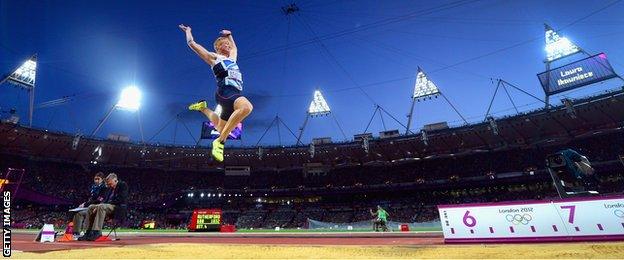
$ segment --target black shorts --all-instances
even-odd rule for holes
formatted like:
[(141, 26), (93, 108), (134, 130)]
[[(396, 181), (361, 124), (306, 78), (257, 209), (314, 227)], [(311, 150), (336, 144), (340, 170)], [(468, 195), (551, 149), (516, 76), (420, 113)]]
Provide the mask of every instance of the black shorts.
[(221, 109), (220, 118), (223, 120), (228, 121), (230, 116), (234, 111), (234, 103), (237, 98), (242, 96), (242, 92), (233, 86), (229, 86), (225, 85), (226, 86), (219, 86), (216, 91), (215, 96), (216, 103), (220, 105), (222, 110)]

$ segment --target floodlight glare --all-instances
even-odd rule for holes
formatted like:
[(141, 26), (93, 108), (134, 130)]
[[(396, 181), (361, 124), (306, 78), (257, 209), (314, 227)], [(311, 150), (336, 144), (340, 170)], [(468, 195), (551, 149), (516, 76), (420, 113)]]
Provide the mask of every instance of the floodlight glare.
[(546, 24), (545, 35), (545, 42), (546, 44), (545, 49), (547, 53), (547, 61), (553, 61), (567, 56), (576, 53), (580, 51), (580, 48), (573, 43), (568, 39), (564, 37), (559, 36), (555, 30)]
[(132, 111), (134, 111), (138, 110), (141, 104), (141, 101), (142, 95), (140, 91), (137, 87), (133, 86), (131, 86), (122, 90), (119, 101), (116, 105), (116, 108)]
[(313, 98), (309, 107), (308, 113), (311, 115), (322, 115), (329, 114), (331, 111), (326, 101), (323, 96), (319, 90), (315, 90)]

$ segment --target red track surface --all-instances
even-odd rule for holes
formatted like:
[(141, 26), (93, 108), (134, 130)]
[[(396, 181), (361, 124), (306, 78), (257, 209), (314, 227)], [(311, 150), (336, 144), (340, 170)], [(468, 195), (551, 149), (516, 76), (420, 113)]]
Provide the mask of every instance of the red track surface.
[(267, 236), (257, 237), (237, 237), (229, 236), (225, 237), (215, 236), (206, 237), (190, 236), (161, 236), (157, 235), (123, 236), (119, 241), (101, 242), (86, 242), (78, 241), (66, 242), (44, 243), (34, 242), (35, 234), (13, 234), (12, 239), (12, 249), (27, 252), (44, 252), (60, 250), (79, 249), (98, 247), (110, 247), (132, 245), (154, 244), (159, 243), (195, 243), (218, 244), (246, 244), (269, 245), (366, 245), (370, 246), (379, 245), (434, 245), (443, 244), (443, 239), (441, 235), (421, 234), (413, 234), (413, 236), (387, 237), (377, 237), (373, 236), (363, 237), (325, 237), (300, 235), (288, 237)]

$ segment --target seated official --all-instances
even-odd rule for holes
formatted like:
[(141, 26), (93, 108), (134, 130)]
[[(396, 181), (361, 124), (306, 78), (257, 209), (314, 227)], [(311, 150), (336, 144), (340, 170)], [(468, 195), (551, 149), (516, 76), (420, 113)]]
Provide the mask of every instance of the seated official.
[(123, 210), (127, 207), (128, 191), (128, 185), (123, 181), (118, 180), (117, 175), (111, 172), (106, 178), (108, 189), (105, 200), (100, 204), (88, 206), (87, 215), (87, 225), (88, 229), (85, 235), (79, 240), (94, 241), (102, 235), (101, 231), (106, 217), (109, 216), (113, 216), (115, 210)]
[[(90, 195), (89, 200), (77, 206), (80, 208), (87, 207), (101, 203), (104, 199), (106, 195), (107, 191), (106, 186), (104, 182), (104, 174), (101, 172), (97, 172), (94, 177), (94, 182), (91, 186), (90, 191)], [(74, 236), (79, 236), (81, 232), (84, 222), (84, 220), (87, 216), (87, 209), (85, 209), (75, 213), (73, 220), (74, 225), (73, 232)]]

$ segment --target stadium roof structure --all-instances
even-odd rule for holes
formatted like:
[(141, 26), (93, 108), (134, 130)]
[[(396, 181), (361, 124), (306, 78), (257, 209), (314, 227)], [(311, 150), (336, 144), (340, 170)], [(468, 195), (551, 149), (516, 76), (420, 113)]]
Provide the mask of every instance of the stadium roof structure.
[[(229, 148), (226, 153), (226, 165), (250, 166), (256, 169), (284, 169), (301, 167), (306, 163), (314, 162), (333, 167), (344, 165), (365, 165), (369, 163), (395, 163), (411, 159), (423, 159), (444, 156), (456, 156), (483, 151), (492, 151), (561, 143), (580, 136), (589, 135), (621, 129), (624, 118), (624, 90), (618, 90), (583, 99), (571, 100), (571, 105), (576, 110), (573, 118), (569, 113), (569, 104), (496, 119), (498, 127), (498, 135), (492, 133), (489, 122), (485, 122), (431, 132), (427, 133), (428, 146), (424, 144), (421, 138), (421, 133), (385, 139), (370, 139), (369, 153), (365, 152), (360, 142), (354, 141), (317, 145), (314, 158), (310, 158), (307, 145), (284, 147), (263, 147), (260, 160), (257, 147), (241, 148)], [(89, 137), (82, 138), (76, 150), (72, 149), (73, 134), (30, 128), (3, 122), (0, 126), (0, 153), (39, 157), (48, 159), (78, 163), (88, 163), (93, 160), (91, 152), (99, 146), (103, 150), (99, 160), (100, 164), (129, 167), (202, 170), (209, 169), (219, 170), (222, 164), (214, 162), (207, 147), (132, 143), (106, 140)]]

